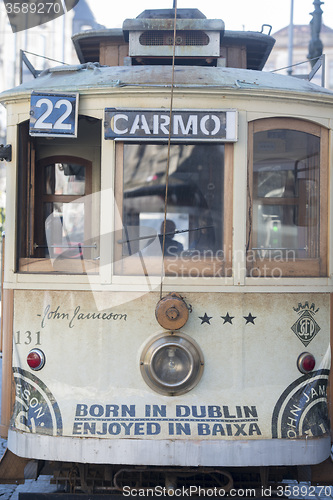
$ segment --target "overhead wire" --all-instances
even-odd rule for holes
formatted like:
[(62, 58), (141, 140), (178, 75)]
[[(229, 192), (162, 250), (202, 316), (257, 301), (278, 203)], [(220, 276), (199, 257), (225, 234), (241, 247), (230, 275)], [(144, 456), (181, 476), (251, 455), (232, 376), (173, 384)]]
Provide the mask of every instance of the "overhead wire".
[(171, 89), (170, 98), (170, 110), (169, 117), (170, 121), (168, 138), (167, 159), (165, 182), (164, 212), (163, 230), (162, 245), (162, 260), (161, 269), (160, 292), (160, 299), (162, 299), (163, 291), (164, 260), (165, 252), (166, 228), (167, 215), (168, 205), (168, 193), (169, 181), (170, 159), (171, 144), (172, 124), (173, 105), (174, 91), (175, 67), (176, 34), (177, 16), (177, 0), (173, 0), (174, 17), (173, 40), (172, 69)]

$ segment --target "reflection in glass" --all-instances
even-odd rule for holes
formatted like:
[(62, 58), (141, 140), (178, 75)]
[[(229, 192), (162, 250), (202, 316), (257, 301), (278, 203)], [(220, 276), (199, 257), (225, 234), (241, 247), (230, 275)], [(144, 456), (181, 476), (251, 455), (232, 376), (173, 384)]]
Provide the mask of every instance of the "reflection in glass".
[(64, 258), (83, 258), (83, 248), (85, 248), (85, 222), (87, 215), (83, 198), (86, 193), (87, 185), (86, 166), (75, 163), (53, 162), (41, 167), (42, 182), (41, 205), (43, 212), (43, 216), (45, 232), (42, 236), (43, 242), (38, 248), (39, 253), (46, 257), (55, 258), (59, 257)]
[(314, 258), (319, 256), (319, 167), (320, 139), (316, 136), (300, 131), (278, 129), (254, 133), (253, 187), (253, 243), (252, 248), (258, 256), (268, 258), (279, 256), (285, 257), (288, 252), (292, 252), (295, 258)]
[[(190, 255), (194, 252), (201, 253), (208, 251), (213, 253), (222, 248), (223, 242), (223, 189), (224, 173), (223, 169), (224, 145), (201, 144), (199, 145), (171, 145), (168, 190), (165, 256), (176, 257), (180, 255)], [(164, 225), (164, 212), (166, 183), (167, 145), (141, 144), (124, 144), (124, 167), (123, 236), (123, 256), (132, 255), (142, 250), (147, 256), (154, 252), (153, 247), (149, 248), (151, 242), (158, 234), (162, 245)]]
[(85, 166), (76, 164), (58, 163), (45, 166), (44, 183), (44, 194), (57, 195), (85, 195)]
[(51, 258), (55, 258), (60, 255), (64, 258), (77, 258), (82, 257), (82, 248), (84, 244), (84, 203), (76, 202), (66, 204), (60, 203), (44, 203), (44, 209), (45, 227), (47, 246), (46, 250)]
[(176, 385), (182, 383), (190, 376), (192, 371), (193, 361), (187, 351), (178, 347), (179, 346), (165, 345), (156, 351), (152, 359), (152, 370), (159, 381), (166, 385)]

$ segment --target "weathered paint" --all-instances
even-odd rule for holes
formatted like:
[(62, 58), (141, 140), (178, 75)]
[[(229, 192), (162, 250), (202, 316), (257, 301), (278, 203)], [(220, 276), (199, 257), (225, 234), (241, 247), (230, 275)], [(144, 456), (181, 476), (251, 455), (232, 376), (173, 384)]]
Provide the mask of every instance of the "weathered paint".
[[(165, 291), (179, 291), (193, 308), (189, 320), (181, 330), (200, 344), (205, 358), (204, 374), (198, 385), (187, 394), (175, 397), (162, 396), (149, 389), (140, 375), (140, 355), (147, 341), (163, 331), (153, 316), (160, 294), (142, 292), (158, 281), (143, 282), (140, 277), (113, 277), (111, 267), (94, 277), (53, 274), (15, 274), (15, 245), (14, 231), (8, 234), (5, 289), (15, 296), (14, 328), (7, 331), (7, 342), (14, 333), (13, 362), (17, 396), (8, 445), (18, 455), (49, 460), (69, 460), (81, 462), (186, 465), (299, 465), (323, 461), (330, 454), (330, 440), (327, 429), (326, 387), (329, 364), (329, 293), (332, 283), (331, 278), (284, 278), (280, 280), (247, 278), (242, 257), (245, 247), (247, 127), (251, 120), (274, 116), (296, 116), (330, 128), (332, 93), (305, 81), (273, 74), (226, 68), (177, 67), (175, 74), (175, 109), (214, 109), (221, 107), (239, 112), (239, 140), (234, 146), (234, 228), (232, 278), (178, 278), (165, 281)], [(37, 80), (1, 94), (1, 99), (8, 104), (9, 120), (8, 137), (13, 146), (13, 168), (8, 170), (8, 227), (15, 227), (17, 163), (17, 124), (29, 118), (31, 89), (48, 90), (78, 90), (80, 94), (80, 114), (102, 118), (106, 107), (157, 109), (169, 107), (171, 67), (139, 67), (103, 68), (90, 64), (46, 71)], [(101, 169), (104, 189), (113, 185), (114, 153), (112, 141), (102, 141)], [(26, 366), (26, 354), (36, 345), (46, 351), (46, 364), (42, 371), (34, 373)], [(317, 365), (313, 376), (304, 376), (296, 369), (297, 356), (308, 349), (316, 356)], [(103, 208), (103, 228), (112, 231), (113, 198), (105, 196)], [(66, 142), (61, 150), (65, 154), (74, 154), (74, 147)], [(93, 301), (98, 297), (98, 309)]]
[[(15, 439), (18, 444), (22, 433), (79, 438), (114, 440), (203, 441), (256, 441), (260, 440), (325, 438), (329, 432), (326, 398), (329, 363), (329, 294), (321, 294), (187, 294), (183, 297), (191, 307), (188, 323), (180, 330), (196, 340), (203, 352), (205, 361), (204, 374), (198, 385), (186, 394), (174, 397), (163, 396), (150, 389), (141, 377), (139, 363), (141, 353), (148, 340), (163, 331), (155, 319), (154, 312), (158, 297), (157, 293), (147, 293), (129, 303), (129, 294), (118, 294), (117, 304), (113, 306), (112, 294), (99, 292), (97, 309), (92, 292), (30, 291), (28, 301), (26, 292), (17, 290), (15, 296), (13, 364), (17, 395), (11, 429), (20, 432)], [(310, 350), (317, 359), (314, 374), (302, 375), (296, 367), (297, 357), (306, 350)], [(38, 372), (32, 372), (26, 362), (27, 353), (34, 347), (41, 349), (46, 355), (46, 365)]]
[[(53, 68), (45, 71), (37, 79), (39, 91), (47, 90), (54, 91), (55, 86), (60, 92), (65, 89), (72, 92), (89, 90), (91, 93), (93, 86), (95, 91), (103, 93), (107, 89), (117, 87), (136, 86), (145, 87), (162, 86), (167, 88), (172, 80), (172, 66), (161, 66), (101, 67), (97, 64), (88, 63), (84, 65), (60, 67)], [(175, 86), (196, 87), (208, 88), (212, 86), (223, 89), (237, 90), (239, 96), (245, 91), (276, 90), (280, 92), (312, 94), (318, 97), (332, 96), (332, 92), (307, 81), (274, 73), (233, 68), (213, 67), (201, 67), (179, 66), (175, 72)], [(1, 93), (0, 98), (2, 102), (9, 98), (24, 94), (29, 95), (36, 87), (36, 80), (25, 83), (13, 89)]]

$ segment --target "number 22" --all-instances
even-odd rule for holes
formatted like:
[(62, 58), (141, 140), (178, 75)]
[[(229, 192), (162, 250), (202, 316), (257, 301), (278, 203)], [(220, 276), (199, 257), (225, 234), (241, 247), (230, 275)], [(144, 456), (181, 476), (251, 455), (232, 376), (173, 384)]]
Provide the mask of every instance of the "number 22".
[[(73, 107), (71, 102), (65, 99), (59, 99), (53, 106), (53, 102), (47, 98), (42, 98), (37, 101), (36, 106), (40, 108), (44, 105), (46, 105), (46, 109), (39, 118), (35, 122), (34, 128), (44, 129), (71, 130), (71, 124), (63, 123), (70, 114), (71, 114)], [(55, 123), (45, 121), (51, 114), (54, 108), (59, 109), (63, 106), (65, 106), (65, 110), (55, 122)]]

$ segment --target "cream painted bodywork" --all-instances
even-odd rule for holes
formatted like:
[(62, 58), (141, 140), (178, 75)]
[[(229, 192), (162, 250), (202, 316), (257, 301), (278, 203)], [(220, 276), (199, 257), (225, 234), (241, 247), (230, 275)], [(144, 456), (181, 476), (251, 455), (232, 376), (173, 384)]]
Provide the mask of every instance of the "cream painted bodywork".
[[(292, 329), (301, 314), (313, 304), (318, 332), (311, 341), (311, 351), (316, 359), (316, 370), (326, 370), (330, 367), (329, 344), (329, 294), (255, 294), (185, 293), (184, 298), (191, 309), (189, 320), (181, 330), (198, 343), (204, 355), (204, 373), (198, 385), (186, 394), (174, 397), (161, 395), (147, 387), (140, 373), (140, 357), (146, 343), (162, 331), (153, 315), (159, 298), (157, 293), (146, 293), (138, 297), (129, 293), (97, 293), (98, 308), (95, 302), (96, 295), (89, 292), (55, 291), (30, 291), (16, 290), (14, 300), (14, 343), (13, 366), (24, 371), (17, 380), (17, 403), (9, 439), (15, 445), (12, 451), (42, 459), (43, 447), (32, 447), (33, 439), (26, 434), (38, 434), (41, 444), (53, 438), (42, 434), (53, 434), (59, 446), (52, 459), (63, 460), (62, 452), (66, 439), (83, 440), (79, 447), (88, 462), (88, 450), (95, 447), (89, 441), (98, 439), (100, 450), (108, 449), (101, 441), (117, 441), (122, 462), (129, 453), (126, 463), (133, 463), (130, 450), (139, 446), (141, 441), (158, 441), (159, 445), (142, 444), (149, 451), (150, 464), (171, 463), (166, 460), (168, 443), (180, 441), (188, 448), (200, 448), (199, 458), (208, 442), (215, 441), (208, 449), (219, 450), (220, 461), (235, 465), (235, 457), (226, 443), (244, 441), (237, 465), (245, 464), (251, 449), (264, 450), (270, 442), (278, 450), (290, 447), (295, 438), (300, 442), (307, 437), (307, 426), (298, 429), (290, 419), (296, 414), (290, 402), (293, 394), (292, 384), (303, 387), (307, 403), (314, 404), (326, 397), (327, 376), (319, 377), (314, 392), (307, 395), (306, 386), (296, 366), (297, 357), (306, 349)], [(27, 367), (26, 358), (32, 347), (40, 348), (46, 356), (45, 367), (39, 372), (33, 372)], [(317, 452), (321, 458), (328, 452), (327, 429), (323, 428), (313, 441), (312, 458)], [(44, 422), (45, 412), (42, 408), (45, 400), (54, 408), (59, 407), (62, 425), (53, 418), (52, 423)], [(33, 390), (36, 376), (44, 390), (42, 397), (37, 397)], [(191, 455), (177, 459), (181, 465), (197, 465), (197, 459), (191, 462)], [(276, 427), (278, 435), (272, 435), (274, 411), (279, 413)], [(104, 462), (106, 450), (98, 455), (94, 452), (91, 459)], [(281, 414), (287, 404), (291, 405), (289, 417)], [(299, 443), (304, 464), (309, 456)], [(252, 323), (245, 320), (250, 314), (255, 318)], [(228, 312), (232, 322), (223, 321)], [(296, 417), (308, 411), (302, 407)]]
[[(175, 397), (160, 396), (147, 387), (140, 373), (140, 355), (147, 342), (162, 331), (154, 317), (161, 280), (160, 276), (115, 276), (110, 257), (114, 224), (114, 201), (115, 143), (101, 139), (101, 173), (100, 230), (104, 237), (101, 246), (99, 274), (88, 277), (84, 275), (16, 273), (15, 231), (7, 232), (4, 289), (14, 290), (14, 318), (13, 337), (13, 366), (31, 374), (25, 380), (29, 387), (37, 387), (31, 376), (38, 377), (55, 399), (47, 404), (51, 415), (55, 401), (61, 414), (61, 434), (57, 434), (57, 416), (53, 414), (51, 435), (32, 431), (22, 414), (15, 413), (9, 436), (9, 448), (18, 455), (49, 460), (68, 460), (90, 462), (171, 465), (267, 465), (319, 463), (330, 455), (330, 438), (325, 434), (310, 439), (308, 435), (289, 439), (272, 438), (272, 419), (278, 401), (282, 412), (292, 397), (291, 385), (303, 377), (295, 366), (298, 355), (308, 349), (315, 355), (318, 371), (330, 368), (329, 343), (329, 295), (332, 291), (332, 249), (328, 257), (328, 276), (324, 278), (246, 278), (247, 156), (247, 130), (249, 121), (272, 117), (294, 117), (315, 122), (332, 130), (332, 93), (315, 88), (309, 83), (272, 75), (259, 75), (241, 70), (185, 68), (176, 72), (173, 109), (236, 109), (238, 113), (238, 140), (234, 145), (232, 278), (163, 278), (163, 293), (178, 291), (192, 308), (189, 320), (182, 330), (200, 345), (205, 357), (204, 374), (198, 385), (187, 394)], [(79, 113), (104, 120), (104, 108), (169, 109), (171, 72), (166, 68), (90, 68), (59, 74), (49, 72), (40, 83), (41, 90), (79, 91)], [(13, 147), (13, 161), (7, 171), (7, 223), (9, 228), (16, 228), (17, 124), (29, 119), (31, 83), (22, 88), (2, 94), (9, 116), (8, 141)], [(315, 304), (315, 320), (320, 329), (307, 348), (291, 329), (299, 316), (294, 307)], [(39, 348), (45, 350), (46, 364), (40, 372), (33, 373), (26, 365), (26, 357), (33, 344), (31, 339), (40, 339)], [(201, 405), (207, 413), (212, 406), (226, 418), (226, 406), (230, 421), (220, 422), (219, 433), (212, 434), (214, 423), (201, 421), (192, 411), (201, 412)], [(101, 419), (107, 405), (117, 405), (121, 414), (109, 416), (105, 435)], [(146, 419), (156, 411), (159, 434), (149, 434)], [(333, 249), (332, 203), (328, 219), (329, 248)], [(24, 402), (28, 409), (40, 408), (27, 391)], [(63, 154), (81, 154), (68, 141)], [(205, 428), (211, 434), (200, 434), (198, 424), (210, 424)], [(221, 318), (228, 312), (234, 318), (231, 325)], [(79, 315), (100, 314), (96, 319), (79, 319)], [(255, 318), (255, 323), (246, 324), (245, 318), (250, 312)], [(177, 407), (191, 415), (177, 418)], [(100, 155), (95, 151), (91, 160), (98, 165)], [(328, 189), (332, 199), (333, 182), (330, 174)], [(127, 427), (124, 418), (133, 418), (133, 426)], [(109, 424), (117, 424), (113, 428), (118, 434), (109, 433)], [(289, 387), (290, 398), (280, 399)], [(206, 313), (211, 323), (200, 320)], [(283, 417), (278, 413), (278, 432)], [(47, 400), (49, 393), (44, 391), (41, 397)]]
[[(240, 287), (246, 286), (246, 291), (255, 290), (263, 286), (265, 290), (286, 287), (291, 291), (297, 291), (299, 286), (314, 287), (319, 291), (325, 291), (332, 286), (332, 259), (328, 259), (329, 263), (328, 278), (309, 279), (301, 278), (297, 280), (288, 278), (276, 279), (265, 279), (246, 277), (246, 263), (245, 259), (247, 202), (246, 190), (247, 174), (247, 123), (257, 119), (273, 117), (295, 117), (313, 122), (332, 130), (332, 93), (308, 83), (292, 78), (258, 72), (223, 68), (189, 68), (177, 70), (173, 109), (236, 109), (238, 114), (238, 141), (234, 143), (233, 234), (233, 278), (213, 278), (209, 280), (200, 278), (164, 279), (165, 291), (173, 291), (176, 286), (179, 291), (190, 289), (194, 286), (196, 290), (215, 289), (238, 292)], [(170, 104), (170, 92), (165, 83), (171, 75), (166, 67), (139, 68), (99, 68), (47, 74), (40, 83), (41, 90), (59, 85), (59, 90), (71, 89), (79, 91), (79, 113), (103, 120), (105, 108), (147, 109), (167, 109)], [(104, 237), (100, 259), (101, 264), (99, 277), (88, 279), (84, 276), (61, 276), (43, 275), (35, 276), (33, 280), (37, 287), (43, 287), (42, 283), (55, 288), (60, 288), (62, 283), (75, 284), (82, 289), (93, 284), (109, 285), (112, 290), (128, 289), (128, 285), (144, 289), (158, 287), (160, 279), (154, 276), (149, 279), (137, 277), (118, 277), (113, 274), (109, 256), (112, 245), (111, 237), (114, 226), (114, 197), (115, 141), (102, 139), (101, 156), (96, 152), (88, 157), (97, 165), (101, 160), (101, 233)], [(9, 227), (16, 227), (16, 151), (17, 145), (16, 124), (29, 119), (31, 83), (26, 86), (0, 96), (6, 104), (9, 116), (8, 141), (13, 145), (13, 162), (8, 170), (7, 187), (10, 194), (7, 201), (7, 221)], [(9, 287), (30, 284), (31, 275), (16, 274), (14, 232), (7, 235), (6, 281)], [(82, 148), (74, 148), (69, 139), (64, 145), (63, 154), (83, 154)], [(329, 226), (329, 242), (332, 249), (333, 234)], [(282, 82), (288, 83), (283, 91), (278, 87)], [(330, 194), (333, 190), (333, 181), (330, 175)], [(133, 85), (134, 80), (141, 82), (139, 87)], [(328, 219), (332, 220), (332, 204)], [(94, 82), (100, 85), (96, 88), (91, 88)], [(144, 80), (149, 83), (145, 87)]]
[(8, 437), (8, 446), (16, 455), (43, 460), (49, 460), (52, 455), (53, 460), (105, 464), (115, 463), (133, 465), (189, 466), (225, 467), (229, 466), (246, 467), (267, 466), (320, 464), (329, 456), (331, 445), (329, 436), (308, 440), (279, 440), (223, 441), (163, 440), (111, 440), (72, 438), (57, 437), (56, 439), (41, 435), (23, 434), (10, 430)]

